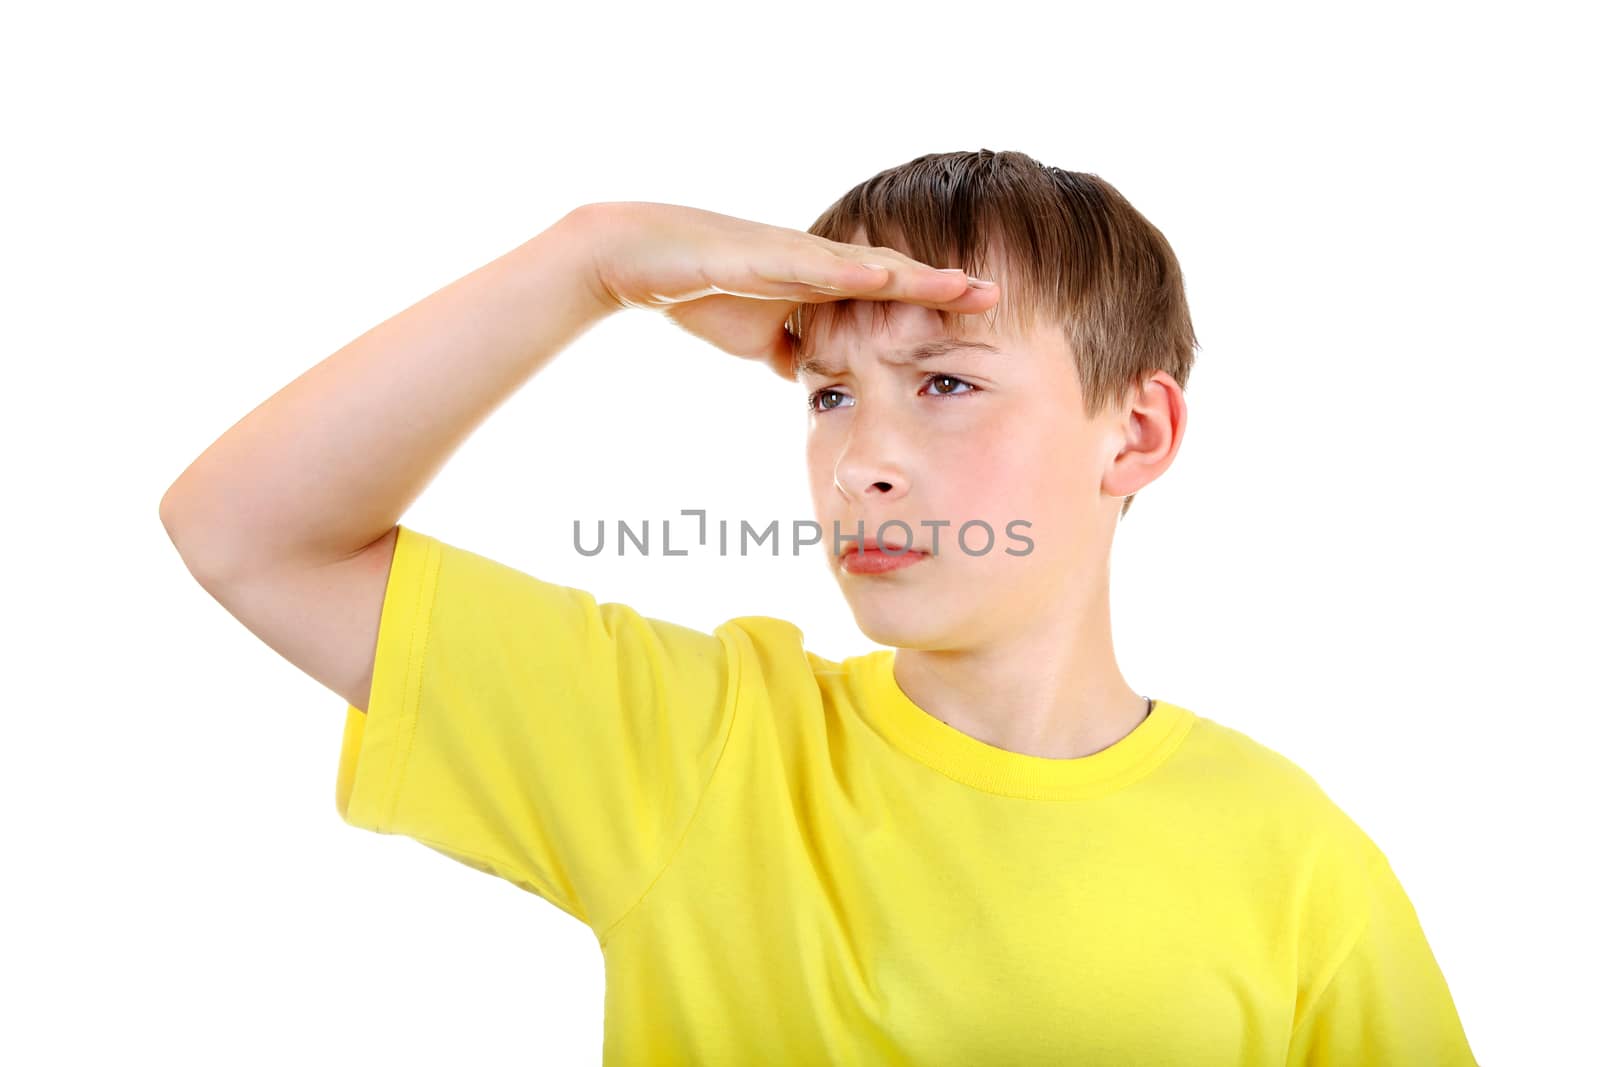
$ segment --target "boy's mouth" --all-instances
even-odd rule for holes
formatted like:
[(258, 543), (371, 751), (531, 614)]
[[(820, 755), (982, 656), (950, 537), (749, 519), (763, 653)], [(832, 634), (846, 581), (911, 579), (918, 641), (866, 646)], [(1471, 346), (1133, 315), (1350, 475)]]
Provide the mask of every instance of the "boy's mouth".
[[(858, 540), (852, 536), (847, 540), (841, 538), (844, 542), (844, 547), (839, 553), (840, 557), (855, 552), (869, 552), (880, 551), (893, 554), (906, 553), (908, 549), (908, 544), (904, 542), (898, 542), (893, 540), (882, 542), (869, 534)], [(923, 550), (910, 547), (909, 552), (922, 552)]]
[(839, 555), (841, 565), (848, 573), (870, 575), (890, 572), (914, 565), (927, 557), (926, 551), (891, 542), (879, 543), (874, 539), (866, 538), (860, 546), (851, 544)]

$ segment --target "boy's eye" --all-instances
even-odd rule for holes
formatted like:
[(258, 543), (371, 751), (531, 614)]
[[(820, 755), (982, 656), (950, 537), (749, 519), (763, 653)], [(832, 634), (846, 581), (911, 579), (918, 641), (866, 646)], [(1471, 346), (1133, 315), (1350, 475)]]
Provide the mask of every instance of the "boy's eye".
[[(956, 396), (978, 391), (977, 387), (962, 379), (946, 374), (929, 374), (924, 382), (932, 388), (931, 395), (940, 396)], [(846, 405), (842, 402), (851, 398), (833, 388), (824, 388), (810, 394), (807, 399), (808, 409), (813, 412), (824, 412)], [(829, 402), (829, 397), (838, 398), (836, 402)], [(958, 390), (963, 385), (965, 390)]]
[[(937, 383), (948, 382), (967, 386), (969, 391), (975, 390), (976, 387), (962, 379), (946, 374), (933, 374), (927, 379), (929, 386)], [(949, 395), (961, 395), (961, 394), (936, 388), (933, 394), (942, 396)]]
[(825, 398), (829, 396), (844, 398), (844, 394), (836, 390), (825, 388), (811, 393), (808, 398), (808, 408), (814, 412), (820, 412), (830, 410), (841, 405), (824, 403)]

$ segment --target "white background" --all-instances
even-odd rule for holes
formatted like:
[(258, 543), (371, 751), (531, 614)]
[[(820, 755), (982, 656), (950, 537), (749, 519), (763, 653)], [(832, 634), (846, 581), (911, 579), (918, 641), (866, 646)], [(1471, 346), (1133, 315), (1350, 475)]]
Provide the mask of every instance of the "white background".
[[(1592, 57), (1574, 5), (1454, 6), (809, 5), (656, 7), (317, 5), (40, 5), (8, 14), (3, 32), (5, 446), (9, 479), (6, 708), (5, 1061), (76, 1064), (157, 1052), (164, 1062), (599, 1063), (603, 966), (591, 932), (544, 901), (411, 842), (348, 828), (333, 807), (344, 703), (261, 643), (192, 581), (157, 518), (160, 495), (194, 457), (270, 394), (368, 329), (535, 234), (580, 202), (626, 199), (677, 202), (803, 230), (850, 185), (928, 151), (1011, 149), (1108, 179), (1165, 232), (1181, 259), (1200, 343), (1181, 457), (1135, 503), (1117, 537), (1113, 573), (1116, 650), (1129, 684), (1246, 732), (1305, 767), (1386, 851), (1413, 901), (1483, 1063), (1575, 1062), (1594, 1004), (1594, 462), (1596, 229)], [(402, 518), (407, 525), (528, 571), (704, 630), (739, 613), (788, 617), (833, 658), (869, 648), (817, 558), (582, 558), (570, 547), (573, 516), (808, 518), (799, 387), (703, 344), (649, 312), (626, 311), (590, 331), (479, 428)]]

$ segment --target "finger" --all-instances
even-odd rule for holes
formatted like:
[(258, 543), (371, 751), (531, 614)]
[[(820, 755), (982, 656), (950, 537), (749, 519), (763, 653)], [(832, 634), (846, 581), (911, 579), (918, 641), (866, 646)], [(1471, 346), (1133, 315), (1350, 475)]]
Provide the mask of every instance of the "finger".
[(962, 273), (960, 268), (936, 268), (890, 246), (847, 243), (816, 238), (828, 252), (834, 256), (865, 264), (887, 265), (895, 274), (909, 276), (918, 273)]
[(887, 288), (892, 291), (902, 291), (903, 295), (894, 299), (932, 305), (969, 301), (971, 294), (991, 291), (973, 287), (971, 278), (960, 268), (940, 269), (920, 265), (897, 275)]
[(793, 278), (801, 284), (826, 294), (864, 294), (880, 289), (893, 278), (893, 271), (888, 267), (825, 253), (797, 266), (792, 273)]
[(907, 295), (913, 286), (935, 285), (935, 295), (958, 295), (966, 288), (960, 280), (964, 273), (958, 268), (942, 271), (912, 259), (892, 248), (825, 241), (801, 246), (799, 258), (788, 273), (788, 279), (810, 285), (824, 292), (866, 293), (878, 291), (877, 299), (899, 299)]
[(763, 356), (763, 362), (778, 376), (791, 383), (797, 380), (796, 357), (798, 347), (786, 321), (783, 322)]
[(995, 288), (974, 288), (961, 268), (935, 268), (908, 257), (891, 248), (826, 242), (827, 248), (801, 246), (787, 262), (753, 270), (765, 287), (764, 291), (721, 290), (758, 299), (806, 303), (816, 303), (852, 299), (903, 302), (975, 313), (993, 307), (998, 298)]
[[(797, 282), (803, 291), (787, 293), (788, 298), (814, 303), (843, 299), (864, 299), (902, 302), (967, 311), (979, 311), (993, 307), (998, 298), (997, 287), (975, 287), (961, 268), (937, 269), (903, 257), (881, 256), (877, 259), (904, 261), (881, 264), (877, 270), (869, 260), (857, 260), (847, 256), (832, 256), (832, 263), (819, 264), (808, 281)], [(887, 250), (863, 249), (868, 253)]]
[(999, 289), (967, 289), (961, 295), (949, 298), (939, 298), (889, 291), (856, 292), (840, 291), (823, 291), (798, 285), (795, 291), (779, 295), (762, 294), (758, 299), (783, 301), (792, 304), (818, 304), (851, 300), (909, 303), (963, 313), (978, 313), (992, 310), (999, 302)]
[(969, 287), (963, 295), (943, 304), (930, 302), (927, 306), (940, 307), (960, 313), (978, 313), (988, 311), (996, 307), (999, 303), (1000, 293), (998, 286), (982, 287)]
[(780, 354), (770, 356), (767, 361), (767, 366), (786, 382), (793, 383), (797, 380), (794, 356), (792, 350), (787, 350)]
[(923, 265), (914, 265), (904, 270), (892, 270), (889, 282), (871, 289), (826, 296), (821, 299), (853, 299), (900, 302), (970, 313), (985, 311), (997, 306), (1000, 294), (998, 286), (974, 286), (971, 279), (958, 268), (954, 271), (943, 271)]
[[(972, 280), (962, 268), (935, 268), (888, 248), (842, 245), (835, 257), (858, 264), (864, 272), (872, 276), (872, 284), (850, 293), (867, 299), (888, 300), (937, 306), (955, 303), (974, 304), (968, 293), (983, 293), (985, 288), (970, 285)], [(976, 299), (976, 305), (983, 308), (992, 307), (992, 300)], [(888, 282), (878, 284), (878, 276), (887, 273)], [(872, 264), (883, 266), (883, 270), (869, 270)]]

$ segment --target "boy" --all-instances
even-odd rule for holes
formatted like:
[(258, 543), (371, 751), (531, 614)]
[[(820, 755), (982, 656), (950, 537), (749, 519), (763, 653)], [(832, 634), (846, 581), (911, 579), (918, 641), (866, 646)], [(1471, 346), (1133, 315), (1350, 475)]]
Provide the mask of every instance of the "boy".
[[(248, 628), (348, 701), (336, 803), (351, 825), (406, 836), (539, 895), (591, 927), (606, 959), (605, 1062), (963, 1064), (1473, 1064), (1447, 987), (1402, 888), (1377, 847), (1290, 761), (1185, 707), (1139, 696), (1120, 675), (1111, 646), (1107, 574), (1111, 536), (1135, 493), (1171, 465), (1182, 437), (1194, 342), (1177, 263), (1163, 236), (1106, 183), (1010, 152), (923, 156), (852, 189), (805, 234), (670, 204), (586, 204), (525, 244), (377, 327), (305, 374), (213, 444), (167, 492), (161, 516), (190, 569)], [(804, 648), (800, 629), (778, 618), (738, 617), (705, 634), (530, 576), (396, 523), (450, 453), (493, 408), (598, 319), (625, 307), (656, 307), (694, 335), (801, 383), (811, 412), (807, 460), (822, 548), (864, 634), (891, 648), (831, 662)]]

